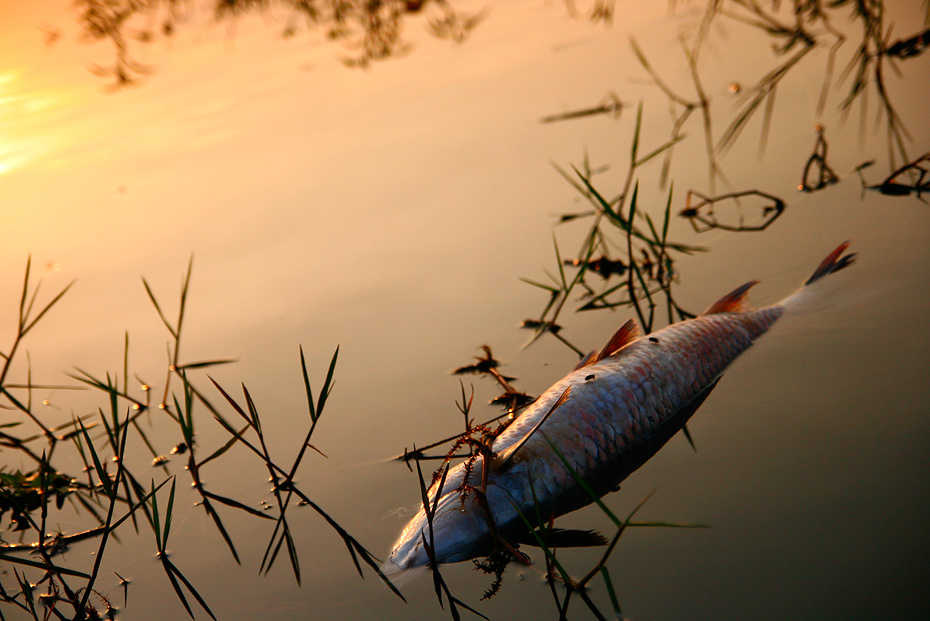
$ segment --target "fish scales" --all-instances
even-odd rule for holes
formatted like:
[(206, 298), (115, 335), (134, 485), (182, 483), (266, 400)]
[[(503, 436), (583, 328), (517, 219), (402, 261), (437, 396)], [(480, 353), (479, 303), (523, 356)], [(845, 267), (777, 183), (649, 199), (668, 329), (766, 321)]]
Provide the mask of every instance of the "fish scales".
[[(531, 519), (557, 517), (593, 502), (592, 497), (577, 483), (571, 471), (555, 453), (553, 446), (598, 496), (608, 493), (659, 450), (687, 421), (714, 386), (728, 365), (778, 320), (797, 293), (777, 305), (750, 311), (743, 304), (750, 283), (725, 296), (702, 315), (641, 337), (624, 325), (607, 347), (618, 346), (556, 382), (510, 424), (493, 443), (490, 464), (481, 455), (467, 468), (464, 462), (450, 469), (441, 491), (435, 482), (427, 492), (431, 504), (439, 494), (438, 508), (432, 519), (433, 545), (436, 562), (452, 562), (489, 554), (497, 543), (491, 524), (499, 537), (510, 538), (526, 528), (519, 513)], [(429, 535), (429, 522), (422, 507), (403, 532), (384, 568), (402, 568), (429, 563), (422, 543)], [(842, 256), (845, 243), (824, 261), (808, 283), (850, 264), (852, 255)], [(486, 485), (482, 484), (485, 468), (489, 470)]]

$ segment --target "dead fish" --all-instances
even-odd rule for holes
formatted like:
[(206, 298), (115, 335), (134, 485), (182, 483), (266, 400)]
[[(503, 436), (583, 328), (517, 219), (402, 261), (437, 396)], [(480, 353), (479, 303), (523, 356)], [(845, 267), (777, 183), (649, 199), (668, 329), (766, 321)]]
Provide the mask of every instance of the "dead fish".
[(852, 264), (855, 254), (846, 254), (848, 241), (829, 253), (800, 290), (773, 306), (752, 310), (747, 306), (747, 293), (758, 281), (747, 282), (719, 300), (698, 317), (680, 322), (643, 337), (634, 319), (623, 325), (601, 350), (584, 358), (575, 370), (548, 389), (497, 437), (486, 454), (449, 469), (446, 476), (431, 485), (427, 495), (432, 515), (431, 523), (422, 507), (406, 526), (382, 568), (386, 571), (479, 558), (526, 535), (527, 527), (521, 515), (547, 521), (592, 503), (594, 498), (577, 483), (571, 470), (583, 479), (598, 498), (617, 488), (621, 481), (646, 462), (683, 426), (713, 390), (727, 367), (786, 312), (803, 304), (817, 281)]

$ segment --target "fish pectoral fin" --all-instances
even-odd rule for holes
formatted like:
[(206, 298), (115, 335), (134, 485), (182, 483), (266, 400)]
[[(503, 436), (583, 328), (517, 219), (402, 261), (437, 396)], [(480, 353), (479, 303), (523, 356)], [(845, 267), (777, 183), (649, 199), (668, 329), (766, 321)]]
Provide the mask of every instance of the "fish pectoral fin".
[(682, 426), (682, 431), (692, 449), (696, 453), (697, 451), (696, 446), (688, 428), (687, 424)]
[[(604, 535), (594, 530), (581, 530), (554, 528), (536, 531), (547, 547), (556, 548), (595, 547), (607, 545), (609, 541)], [(539, 542), (529, 533), (525, 533), (516, 543), (540, 547)]]
[(499, 453), (495, 455), (490, 464), (490, 471), (495, 472), (499, 472), (506, 468), (513, 456), (545, 422), (548, 418), (568, 397), (571, 391), (571, 385), (563, 391), (559, 398), (530, 430), (521, 439)]
[(696, 448), (690, 434), (686, 429), (685, 424), (689, 418), (693, 415), (702, 404), (717, 385), (722, 377), (722, 374), (715, 379), (701, 391), (694, 396), (690, 401), (676, 411), (675, 418), (683, 421), (682, 428), (692, 448), (696, 453)]
[(734, 312), (744, 312), (748, 310), (747, 298), (749, 289), (759, 283), (759, 281), (751, 281), (737, 288), (721, 298), (702, 313), (702, 316), (721, 313)]

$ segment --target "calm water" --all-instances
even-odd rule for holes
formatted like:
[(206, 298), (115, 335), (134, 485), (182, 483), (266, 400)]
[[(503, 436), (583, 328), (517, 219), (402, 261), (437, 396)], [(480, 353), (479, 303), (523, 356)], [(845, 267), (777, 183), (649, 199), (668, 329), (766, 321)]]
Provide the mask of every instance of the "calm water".
[[(458, 380), (448, 374), (489, 344), (522, 389), (537, 395), (576, 364), (575, 354), (551, 339), (528, 347), (517, 323), (540, 312), (545, 295), (517, 279), (543, 280), (553, 269), (553, 217), (586, 206), (550, 164), (611, 166), (594, 181), (606, 196), (621, 192), (638, 101), (643, 101), (643, 150), (669, 139), (668, 105), (629, 50), (631, 34), (672, 88), (694, 95), (676, 36), (693, 34), (702, 12), (689, 6), (670, 17), (663, 3), (620, 2), (612, 28), (567, 18), (560, 3), (500, 2), (463, 46), (434, 40), (415, 19), (406, 30), (415, 47), (409, 55), (361, 72), (344, 68), (339, 45), (277, 39), (277, 17), (241, 22), (234, 37), (207, 19), (137, 53), (156, 70), (137, 87), (108, 93), (86, 65), (110, 61), (106, 46), (79, 46), (72, 16), (59, 6), (0, 9), (6, 47), (0, 80), (0, 266), (0, 350), (11, 339), (23, 269), (30, 254), (46, 295), (75, 278), (78, 284), (26, 341), (34, 381), (66, 385), (75, 366), (98, 375), (121, 371), (125, 333), (130, 335), (130, 368), (153, 386), (164, 380), (166, 336), (139, 280), (145, 276), (172, 315), (187, 260), (195, 256), (183, 360), (239, 359), (210, 373), (230, 390), (245, 382), (260, 408), (271, 448), (286, 464), (297, 451), (307, 419), (298, 354), (302, 344), (318, 387), (334, 347), (341, 347), (335, 389), (313, 443), (330, 457), (309, 454), (298, 482), (373, 554), (384, 556), (418, 501), (416, 478), (389, 457), (460, 430)], [(764, 233), (694, 233), (683, 219), (673, 221), (671, 237), (711, 249), (679, 261), (678, 302), (697, 312), (737, 285), (758, 277), (755, 304), (773, 303), (794, 289), (833, 246), (850, 238), (861, 260), (833, 280), (823, 308), (782, 322), (739, 361), (689, 425), (698, 452), (679, 436), (606, 500), (621, 515), (654, 491), (639, 518), (710, 525), (709, 530), (638, 529), (625, 534), (609, 565), (625, 615), (632, 619), (735, 618), (916, 618), (927, 609), (930, 491), (930, 386), (930, 208), (914, 199), (863, 194), (853, 169), (867, 159), (878, 160), (865, 174), (876, 184), (889, 172), (885, 133), (875, 122), (874, 92), (861, 137), (857, 112), (843, 123), (835, 111), (849, 83), (834, 90), (822, 116), (816, 110), (828, 49), (816, 50), (779, 88), (766, 153), (759, 157), (760, 118), (753, 121), (721, 162), (732, 189), (757, 188), (788, 199), (787, 213)], [(172, 529), (171, 556), (221, 619), (442, 618), (427, 574), (406, 580), (404, 605), (369, 573), (360, 581), (340, 539), (306, 507), (291, 514), (304, 580), (298, 588), (283, 557), (267, 578), (256, 575), (271, 530), (264, 523), (223, 512), (244, 563), (238, 568), (187, 486), (182, 460), (174, 459), (181, 501)], [(730, 22), (712, 31), (699, 65), (718, 136), (743, 101), (728, 86), (750, 87), (776, 60), (759, 32)], [(122, 544), (109, 547), (99, 588), (123, 603), (115, 571), (133, 581), (123, 619), (179, 618), (183, 611), (154, 557), (153, 537), (125, 530)], [(462, 563), (443, 570), (454, 595), (493, 619), (558, 617), (538, 568), (510, 568), (498, 598), (477, 602), (491, 580)], [(890, 74), (888, 88), (913, 138), (908, 151), (916, 158), (930, 143), (926, 112), (930, 55), (900, 63), (903, 79)], [(208, 488), (258, 506), (270, 499), (265, 472), (249, 453), (232, 451), (224, 465), (205, 472)], [(670, 170), (679, 210), (687, 189), (709, 192), (701, 123), (695, 115)], [(829, 161), (842, 183), (812, 195), (796, 191), (819, 122), (827, 126)], [(630, 313), (564, 314), (567, 335), (586, 350), (599, 346)], [(105, 405), (95, 394), (46, 391), (48, 419), (57, 424)], [(629, 106), (620, 115), (541, 125), (540, 117), (594, 105), (610, 90)], [(659, 218), (667, 197), (653, 164), (640, 177), (640, 208)], [(923, 17), (918, 3), (900, 3), (894, 36), (909, 36)], [(611, 530), (605, 517), (591, 508), (562, 519), (562, 526)], [(203, 411), (201, 451), (212, 451), (227, 438)], [(174, 430), (152, 415), (152, 436), (164, 453), (178, 441)], [(555, 228), (562, 249), (576, 249), (586, 225)], [(600, 553), (565, 552), (567, 566), (581, 576)], [(95, 545), (72, 545), (66, 562), (90, 566)], [(65, 531), (89, 524), (67, 509), (58, 522)], [(42, 21), (63, 31), (57, 44), (43, 44)], [(476, 403), (497, 396), (490, 383), (475, 381)], [(609, 611), (603, 583), (597, 581), (592, 597)], [(25, 468), (15, 453), (2, 452), (2, 464)], [(146, 473), (147, 452), (137, 446), (138, 472)], [(577, 601), (569, 617), (588, 618)], [(497, 412), (481, 405), (479, 420)]]

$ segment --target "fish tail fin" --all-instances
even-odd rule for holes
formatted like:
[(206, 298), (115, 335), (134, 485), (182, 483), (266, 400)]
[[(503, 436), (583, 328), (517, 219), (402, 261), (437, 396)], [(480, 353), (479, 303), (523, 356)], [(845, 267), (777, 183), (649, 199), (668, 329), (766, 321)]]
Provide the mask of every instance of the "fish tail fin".
[(821, 263), (812, 275), (804, 284), (809, 285), (825, 276), (843, 269), (852, 264), (858, 254), (854, 253), (844, 254), (850, 244), (850, 241), (846, 241), (833, 250)]
[(841, 270), (854, 263), (857, 253), (845, 253), (851, 242), (846, 241), (833, 250), (818, 266), (814, 272), (799, 290), (784, 300), (779, 304), (787, 311), (794, 312), (804, 309), (808, 309), (819, 296), (811, 295), (818, 288), (809, 286), (821, 280), (826, 276)]

